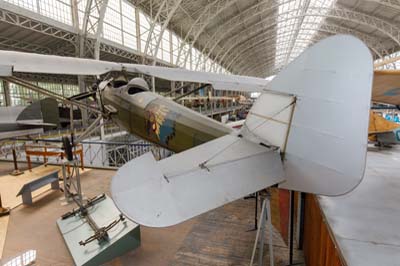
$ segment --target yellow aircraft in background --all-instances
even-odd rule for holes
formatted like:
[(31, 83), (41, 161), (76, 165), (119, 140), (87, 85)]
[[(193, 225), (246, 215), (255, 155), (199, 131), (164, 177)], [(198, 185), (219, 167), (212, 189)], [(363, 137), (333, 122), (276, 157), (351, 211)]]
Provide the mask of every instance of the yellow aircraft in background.
[(368, 130), (369, 136), (369, 141), (375, 142), (379, 145), (400, 144), (400, 124), (394, 123), (396, 122), (389, 121), (383, 117), (378, 113), (371, 111), (370, 115), (369, 132)]
[[(372, 100), (373, 102), (390, 104), (400, 106), (400, 70), (374, 70), (374, 76), (372, 94)], [(383, 145), (400, 144), (400, 124), (386, 120), (379, 114), (371, 111), (370, 115), (369, 132), (369, 140), (375, 142), (379, 145)]]

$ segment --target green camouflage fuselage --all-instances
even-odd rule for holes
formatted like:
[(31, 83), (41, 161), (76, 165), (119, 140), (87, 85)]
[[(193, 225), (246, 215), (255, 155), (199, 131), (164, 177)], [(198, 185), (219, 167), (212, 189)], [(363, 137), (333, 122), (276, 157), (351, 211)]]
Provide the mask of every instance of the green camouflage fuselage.
[(128, 94), (126, 87), (117, 88), (107, 87), (102, 93), (104, 104), (113, 106), (118, 111), (112, 115), (112, 119), (129, 132), (153, 143), (157, 144), (170, 150), (176, 152), (180, 152), (206, 142), (230, 133), (232, 129), (216, 121), (198, 113), (159, 95), (148, 91), (139, 92), (134, 94)]

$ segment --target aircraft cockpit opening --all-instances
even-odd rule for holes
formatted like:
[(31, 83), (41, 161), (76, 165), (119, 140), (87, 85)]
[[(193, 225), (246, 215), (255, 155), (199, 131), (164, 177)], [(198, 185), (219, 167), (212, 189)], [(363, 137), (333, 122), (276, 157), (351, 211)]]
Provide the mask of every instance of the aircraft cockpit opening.
[(138, 87), (128, 87), (127, 89), (127, 93), (130, 95), (134, 95), (141, 92), (146, 91), (142, 89), (144, 88)]

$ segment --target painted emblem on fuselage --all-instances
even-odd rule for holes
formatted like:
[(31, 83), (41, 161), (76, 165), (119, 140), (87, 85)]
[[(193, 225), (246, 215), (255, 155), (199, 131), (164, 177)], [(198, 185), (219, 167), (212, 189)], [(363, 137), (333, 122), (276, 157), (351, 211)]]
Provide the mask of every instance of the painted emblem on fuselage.
[(164, 145), (168, 145), (168, 143), (175, 135), (175, 121), (178, 116), (178, 114), (172, 111), (166, 106), (160, 103), (152, 102), (146, 108), (146, 128), (147, 132), (150, 136), (154, 134), (159, 141)]

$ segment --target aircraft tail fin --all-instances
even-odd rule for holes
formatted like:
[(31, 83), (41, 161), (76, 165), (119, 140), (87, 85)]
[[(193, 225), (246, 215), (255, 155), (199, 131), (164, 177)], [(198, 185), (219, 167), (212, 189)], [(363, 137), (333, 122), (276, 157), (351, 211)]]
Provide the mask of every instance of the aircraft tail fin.
[(280, 184), (280, 187), (293, 190), (325, 195), (338, 195), (346, 193), (358, 185), (363, 176), (365, 167), (368, 132), (368, 115), (370, 104), (373, 73), (373, 66), (372, 57), (367, 47), (359, 40), (351, 36), (343, 35), (337, 35), (321, 41), (304, 52), (276, 76), (267, 86), (251, 109), (242, 130), (243, 136), (250, 140), (268, 145), (279, 147), (282, 153), (286, 181)]

